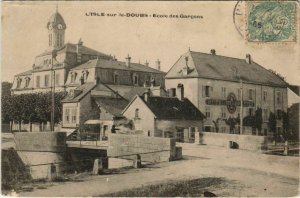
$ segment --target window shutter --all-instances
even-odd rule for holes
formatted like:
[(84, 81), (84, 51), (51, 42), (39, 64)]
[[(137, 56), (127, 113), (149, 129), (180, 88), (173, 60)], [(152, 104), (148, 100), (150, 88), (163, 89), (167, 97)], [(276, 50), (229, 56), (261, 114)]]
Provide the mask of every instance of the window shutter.
[(205, 87), (206, 86), (202, 85), (202, 97), (205, 98)]

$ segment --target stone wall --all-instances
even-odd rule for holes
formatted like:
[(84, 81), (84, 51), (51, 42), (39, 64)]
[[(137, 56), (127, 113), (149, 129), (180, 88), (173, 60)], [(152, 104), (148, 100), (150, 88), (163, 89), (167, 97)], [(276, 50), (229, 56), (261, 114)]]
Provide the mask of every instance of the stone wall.
[(16, 150), (27, 151), (31, 151), (48, 152), (46, 151), (53, 152), (64, 152), (66, 148), (66, 133), (62, 132), (33, 132), (29, 133), (21, 132), (17, 132), (15, 133), (14, 134), (14, 138), (16, 145)]
[(168, 138), (150, 137), (139, 135), (114, 134), (111, 134), (108, 139), (109, 146), (107, 151), (108, 157), (111, 157), (127, 159), (132, 159), (137, 154), (141, 154), (141, 161), (154, 162), (158, 162), (169, 161), (175, 159), (176, 155), (176, 147), (175, 149), (176, 144), (175, 139)]
[(195, 143), (208, 145), (210, 146), (229, 147), (229, 142), (232, 141), (238, 149), (250, 150), (255, 151), (265, 150), (267, 147), (267, 137), (263, 136), (242, 135), (232, 134), (213, 133), (205, 132), (199, 132), (201, 133), (197, 133), (194, 135), (198, 136), (196, 139), (199, 137), (199, 142)]
[(27, 133), (25, 132), (15, 133), (14, 139), (16, 146), (16, 150), (20, 158), (21, 158), (25, 165), (29, 167), (31, 176), (34, 179), (38, 179), (47, 178), (51, 177), (51, 163), (55, 168), (57, 174), (64, 171), (67, 167), (65, 162), (66, 152), (66, 133), (62, 132), (35, 132)]

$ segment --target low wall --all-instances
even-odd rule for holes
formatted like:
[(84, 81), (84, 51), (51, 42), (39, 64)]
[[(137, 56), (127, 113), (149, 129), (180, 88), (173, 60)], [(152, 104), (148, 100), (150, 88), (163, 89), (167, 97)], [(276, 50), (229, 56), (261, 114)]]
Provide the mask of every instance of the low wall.
[[(243, 135), (232, 134), (216, 133), (205, 132), (201, 132), (194, 135), (199, 136), (199, 142), (194, 143), (210, 145), (214, 146), (227, 147), (229, 146), (229, 142), (232, 141), (237, 145), (239, 149), (258, 151), (267, 149), (267, 137), (263, 136)], [(198, 136), (196, 139), (198, 140)]]
[(25, 151), (32, 151), (47, 152), (45, 151), (54, 152), (64, 152), (66, 149), (66, 133), (62, 132), (15, 132), (14, 134), (14, 138), (16, 146), (16, 150)]
[(19, 132), (14, 134), (14, 138), (16, 146), (16, 150), (19, 156), (22, 160), (30, 169), (30, 173), (33, 179), (38, 179), (47, 178), (51, 177), (51, 166), (52, 162), (56, 170), (55, 172), (58, 174), (63, 171), (67, 168), (65, 163), (66, 149), (66, 133), (62, 132)]
[(150, 137), (139, 135), (114, 134), (113, 134), (108, 136), (108, 148), (107, 153), (108, 157), (111, 157), (127, 159), (133, 159), (135, 154), (140, 154), (142, 161), (153, 162), (159, 162), (168, 161), (172, 160), (176, 158), (176, 143), (175, 139), (168, 138)]

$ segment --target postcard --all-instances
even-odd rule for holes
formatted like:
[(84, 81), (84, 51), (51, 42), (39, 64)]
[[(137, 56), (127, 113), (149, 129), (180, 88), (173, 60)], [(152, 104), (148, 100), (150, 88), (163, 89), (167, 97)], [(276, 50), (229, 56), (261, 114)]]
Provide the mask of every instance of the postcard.
[(299, 195), (300, 70), (299, 19), (299, 2), (294, 1), (30, 1), (3, 1), (2, 5), (1, 56), (1, 173), (2, 195), (9, 196), (32, 197), (203, 197), (290, 197)]

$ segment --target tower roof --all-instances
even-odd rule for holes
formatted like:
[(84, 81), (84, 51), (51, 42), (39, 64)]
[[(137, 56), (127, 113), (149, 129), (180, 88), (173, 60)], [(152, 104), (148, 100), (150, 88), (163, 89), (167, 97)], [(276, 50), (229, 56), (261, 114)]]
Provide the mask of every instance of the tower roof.
[(52, 26), (52, 27), (56, 27), (59, 23), (60, 24), (64, 27), (62, 28), (66, 28), (66, 25), (64, 20), (60, 13), (56, 10), (56, 11), (50, 18), (47, 24), (47, 28), (49, 28), (50, 23)]

